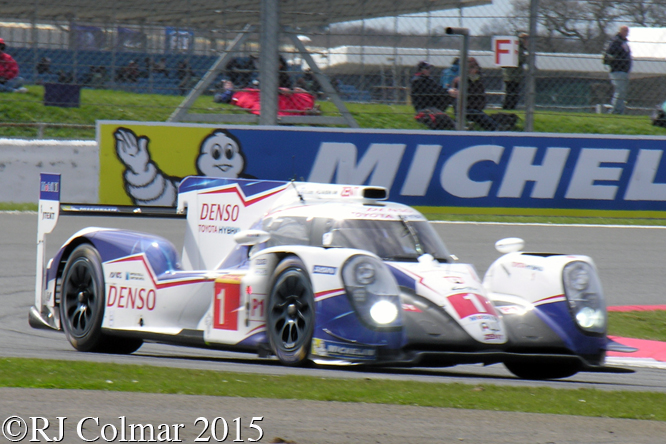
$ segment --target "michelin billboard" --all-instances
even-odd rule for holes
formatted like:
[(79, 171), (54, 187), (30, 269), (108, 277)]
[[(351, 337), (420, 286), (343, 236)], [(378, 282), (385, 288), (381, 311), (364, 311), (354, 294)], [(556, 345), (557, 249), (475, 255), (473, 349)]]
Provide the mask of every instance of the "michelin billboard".
[(187, 175), (200, 175), (285, 180), (294, 179), (329, 183), (366, 184), (388, 187), (391, 200), (418, 207), (456, 207), (456, 211), (465, 213), (578, 215), (587, 214), (651, 217), (663, 217), (666, 210), (666, 166), (663, 158), (666, 137), (561, 135), (550, 134), (470, 133), (398, 130), (373, 130), (285, 127), (233, 126), (100, 121), (97, 130), (100, 153), (100, 204), (175, 205), (178, 183)]

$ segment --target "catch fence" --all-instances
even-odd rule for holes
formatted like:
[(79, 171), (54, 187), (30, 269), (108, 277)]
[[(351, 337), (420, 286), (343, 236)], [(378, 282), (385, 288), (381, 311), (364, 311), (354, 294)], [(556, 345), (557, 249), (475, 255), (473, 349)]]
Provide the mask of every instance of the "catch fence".
[[(516, 112), (526, 112), (526, 116), (553, 113), (577, 113), (583, 118), (609, 112), (613, 90), (609, 78), (609, 68), (602, 63), (601, 51), (622, 25), (630, 26), (629, 39), (633, 55), (626, 114), (647, 115), (666, 99), (666, 19), (664, 0), (611, 2), (559, 0), (433, 1), (364, 0), (360, 1), (211, 1), (207, 0), (114, 2), (83, 0), (65, 0), (54, 5), (39, 0), (17, 4), (0, 0), (0, 35), (7, 43), (7, 50), (20, 64), (22, 80), (34, 94), (23, 95), (13, 101), (40, 102), (43, 85), (71, 85), (94, 90), (116, 90), (145, 95), (145, 107), (155, 107), (150, 95), (180, 96), (184, 101), (198, 84), (201, 88), (182, 111), (200, 116), (199, 112), (219, 116), (239, 115), (235, 108), (216, 102), (215, 95), (223, 90), (225, 80), (232, 80), (235, 91), (258, 84), (264, 71), (275, 72), (275, 62), (262, 65), (261, 56), (274, 47), (287, 63), (283, 69), (294, 86), (313, 92), (321, 103), (330, 102), (335, 106), (320, 106), (306, 123), (319, 124), (315, 117), (346, 115), (357, 121), (361, 114), (400, 116), (406, 128), (418, 128), (410, 98), (410, 82), (418, 62), (424, 60), (434, 65), (432, 74), (438, 83), (464, 46), (462, 36), (446, 34), (447, 26), (469, 29), (469, 57), (474, 57), (481, 66), (488, 97), (488, 112), (501, 109), (506, 96), (502, 69), (494, 64), (492, 37), (527, 33), (535, 53), (535, 67), (524, 70)], [(266, 28), (275, 29), (275, 42), (263, 33)], [(274, 95), (266, 93), (266, 99), (277, 101)], [(534, 86), (534, 94), (530, 96), (530, 81)], [(227, 121), (244, 121), (238, 117)]]

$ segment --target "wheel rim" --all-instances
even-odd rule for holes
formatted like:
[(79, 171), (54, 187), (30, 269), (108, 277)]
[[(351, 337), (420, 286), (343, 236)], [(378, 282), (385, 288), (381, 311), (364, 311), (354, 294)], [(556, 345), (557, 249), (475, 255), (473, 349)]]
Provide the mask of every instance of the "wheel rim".
[(311, 291), (300, 271), (292, 270), (282, 274), (277, 283), (273, 294), (270, 314), (272, 334), (280, 348), (286, 351), (298, 349), (308, 339), (313, 320), (312, 297)]
[(68, 326), (71, 334), (76, 337), (82, 337), (92, 328), (98, 303), (97, 290), (94, 274), (90, 262), (84, 258), (80, 258), (73, 263), (67, 275), (63, 288), (65, 312)]

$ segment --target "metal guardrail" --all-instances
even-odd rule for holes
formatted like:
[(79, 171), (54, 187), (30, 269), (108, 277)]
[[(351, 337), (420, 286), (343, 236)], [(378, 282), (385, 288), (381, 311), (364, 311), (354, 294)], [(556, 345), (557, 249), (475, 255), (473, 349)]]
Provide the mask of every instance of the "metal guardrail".
[(22, 123), (0, 122), (0, 127), (31, 127), (37, 129), (37, 139), (44, 139), (44, 130), (49, 127), (58, 128), (88, 129), (95, 129), (95, 125), (77, 124), (53, 123), (40, 122), (30, 123)]

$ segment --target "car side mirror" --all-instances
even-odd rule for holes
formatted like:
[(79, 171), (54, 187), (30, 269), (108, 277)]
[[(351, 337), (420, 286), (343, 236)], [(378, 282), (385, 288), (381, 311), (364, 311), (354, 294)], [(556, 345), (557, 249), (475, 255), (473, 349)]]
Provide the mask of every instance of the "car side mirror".
[(234, 239), (239, 245), (252, 246), (265, 242), (270, 239), (271, 235), (267, 232), (262, 230), (244, 230), (239, 232), (234, 235)]
[(495, 247), (497, 251), (504, 254), (508, 253), (515, 252), (522, 250), (525, 244), (525, 242), (522, 238), (507, 238), (499, 240), (495, 243)]

